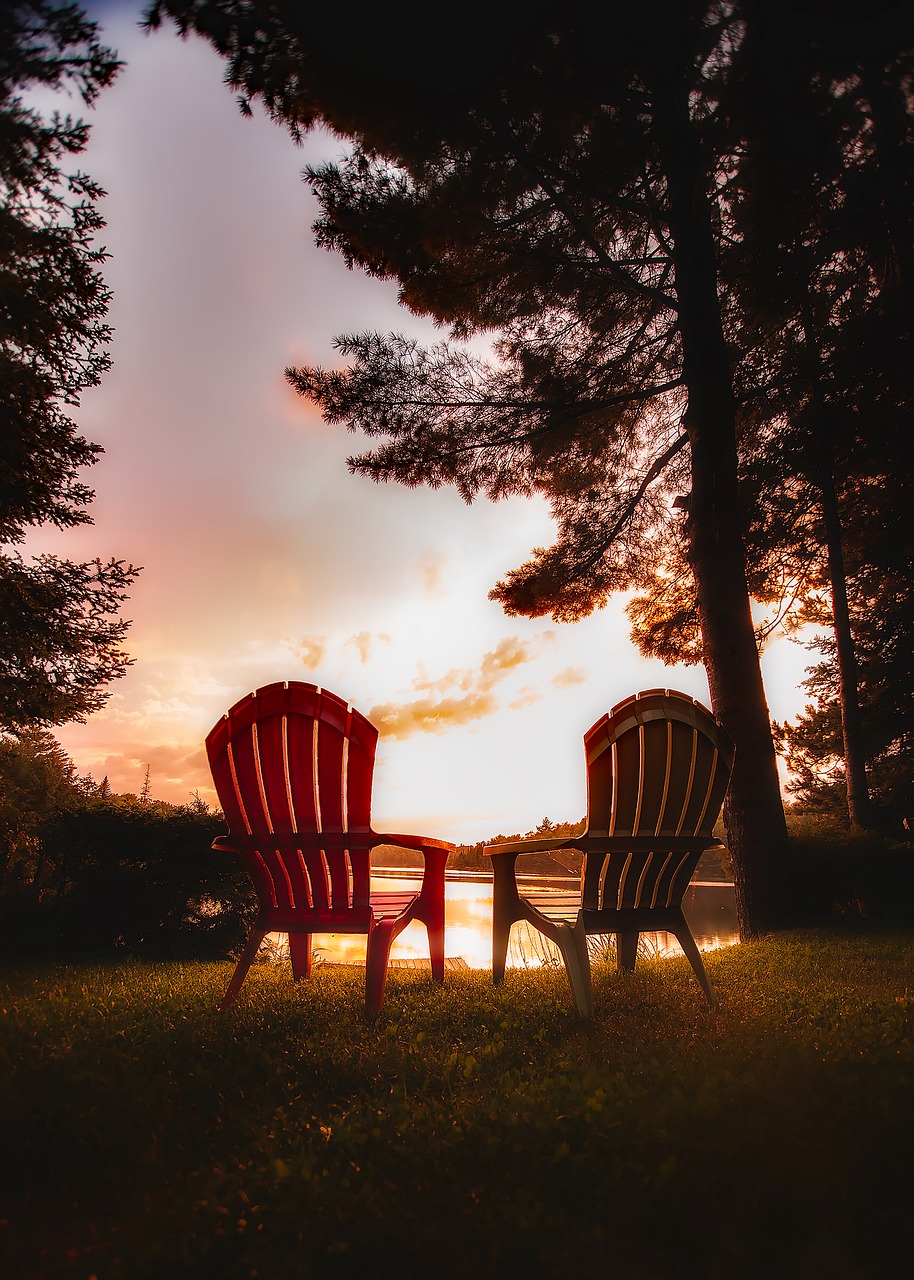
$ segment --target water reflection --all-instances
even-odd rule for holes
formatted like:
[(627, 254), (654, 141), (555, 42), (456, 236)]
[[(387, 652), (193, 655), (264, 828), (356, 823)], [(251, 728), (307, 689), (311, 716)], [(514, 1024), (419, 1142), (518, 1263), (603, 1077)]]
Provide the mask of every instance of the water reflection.
[[(446, 924), (445, 951), (448, 958), (462, 958), (470, 968), (488, 969), (491, 964), (492, 879), (467, 873), (449, 873), (446, 882)], [(733, 885), (698, 881), (689, 887), (682, 905), (700, 950), (707, 951), (734, 944), (739, 938)], [(559, 956), (555, 948), (538, 932), (522, 922), (513, 926), (507, 962), (512, 967), (529, 967), (551, 962)], [(315, 934), (311, 940), (316, 962), (364, 964), (366, 943), (363, 935)], [(428, 960), (427, 932), (422, 924), (413, 921), (399, 936), (391, 949), (392, 960)], [(641, 935), (641, 948), (649, 954), (664, 955), (682, 954), (677, 940), (665, 932)], [(422, 880), (410, 875), (380, 872), (372, 875), (372, 886), (378, 889), (418, 889)], [(535, 878), (536, 888), (568, 889), (568, 878)], [(287, 954), (285, 937), (273, 935), (270, 940), (275, 954)], [(526, 877), (518, 876), (522, 885)]]

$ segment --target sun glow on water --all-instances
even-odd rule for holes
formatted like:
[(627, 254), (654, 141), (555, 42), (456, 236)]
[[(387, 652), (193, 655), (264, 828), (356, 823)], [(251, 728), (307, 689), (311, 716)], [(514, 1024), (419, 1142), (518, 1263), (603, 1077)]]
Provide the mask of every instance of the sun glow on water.
[[(461, 959), (472, 969), (491, 968), (492, 942), (492, 882), (485, 878), (446, 879), (445, 921), (445, 954), (448, 959)], [(692, 885), (683, 904), (699, 947), (703, 952), (731, 945), (739, 941), (732, 885)], [(512, 928), (507, 963), (509, 967), (533, 967), (560, 962), (557, 949), (537, 931), (521, 921)], [(319, 934), (311, 935), (314, 963), (365, 965), (366, 943), (365, 935)], [(428, 961), (428, 940), (424, 925), (413, 920), (396, 939), (391, 950), (391, 960)], [(643, 954), (666, 956), (683, 954), (676, 939), (667, 933), (644, 933), (640, 941)], [(372, 876), (373, 889), (419, 890), (420, 878)], [(275, 960), (288, 961), (288, 947), (285, 935), (270, 934), (265, 946)], [(556, 888), (567, 888), (568, 879), (556, 881)]]

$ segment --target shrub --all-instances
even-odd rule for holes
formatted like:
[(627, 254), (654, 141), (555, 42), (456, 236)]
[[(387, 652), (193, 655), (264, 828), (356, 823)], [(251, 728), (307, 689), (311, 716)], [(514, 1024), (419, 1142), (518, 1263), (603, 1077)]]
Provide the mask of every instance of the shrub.
[(784, 923), (788, 925), (870, 921), (889, 923), (914, 922), (914, 847), (874, 833), (854, 834), (826, 815), (790, 814), (789, 818), (790, 856), (781, 893)]

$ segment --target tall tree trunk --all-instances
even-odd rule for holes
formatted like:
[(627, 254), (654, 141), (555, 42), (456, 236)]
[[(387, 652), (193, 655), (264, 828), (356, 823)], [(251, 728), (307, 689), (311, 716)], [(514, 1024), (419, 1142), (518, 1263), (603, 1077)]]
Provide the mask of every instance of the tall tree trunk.
[(736, 420), (730, 363), (723, 334), (717, 287), (717, 263), (706, 174), (690, 122), (687, 97), (683, 89), (671, 108), (663, 139), (685, 379), (689, 400), (684, 422), (691, 444), (692, 488), (689, 523), (691, 564), (696, 584), (705, 663), (714, 713), (736, 743), (736, 757), (724, 814), (733, 866), (741, 938), (746, 939), (775, 927), (780, 920), (779, 899), (787, 850), (787, 833), (768, 709), (751, 614), (737, 477)]
[(39, 838), (39, 848), (34, 875), (31, 886), (32, 893), (36, 902), (39, 901), (41, 894), (41, 882), (44, 870), (45, 860), (44, 844), (42, 839)]
[(832, 624), (836, 647), (848, 816), (851, 827), (871, 827), (872, 815), (866, 773), (866, 756), (859, 698), (856, 654), (851, 628), (841, 523), (835, 483), (835, 455), (834, 436), (822, 383), (822, 362), (816, 332), (814, 300), (807, 285), (803, 325), (805, 356), (815, 417), (810, 461), (807, 470), (820, 495), (832, 601)]
[(842, 544), (842, 533), (832, 468), (828, 465), (819, 477), (832, 598), (833, 629), (836, 643), (848, 813), (851, 827), (871, 827), (873, 820), (866, 774), (866, 757), (858, 689), (858, 676), (854, 642), (851, 631), (846, 578)]
[(911, 105), (902, 88), (900, 71), (893, 72), (864, 61), (863, 68), (863, 83), (870, 105), (873, 141), (878, 162), (875, 183), (882, 209), (891, 263), (886, 263), (884, 286), (892, 284), (888, 277), (894, 274), (908, 341), (914, 336), (914, 247), (912, 243), (909, 163), (908, 120)]

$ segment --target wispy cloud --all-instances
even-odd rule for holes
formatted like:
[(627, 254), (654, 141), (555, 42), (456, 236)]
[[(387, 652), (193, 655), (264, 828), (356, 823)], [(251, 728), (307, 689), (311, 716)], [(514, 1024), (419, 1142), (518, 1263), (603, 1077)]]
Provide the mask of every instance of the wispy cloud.
[(187, 668), (171, 673), (154, 673), (155, 683), (145, 683), (138, 704), (130, 708), (119, 691), (114, 694), (97, 721), (130, 726), (133, 733), (148, 728), (161, 733), (163, 725), (193, 722), (198, 718), (201, 706), (235, 699), (236, 694), (232, 687), (196, 669)]
[(532, 660), (537, 656), (539, 645), (522, 641), (516, 637), (507, 637), (500, 641), (494, 650), (484, 655), (480, 669), (479, 688), (489, 689), (509, 674), (514, 668)]
[(159, 797), (167, 790), (175, 797), (175, 788), (186, 789), (187, 798), (195, 790), (213, 794), (212, 778), (202, 744), (168, 743), (153, 746), (147, 743), (132, 742), (124, 745), (121, 751), (100, 752), (84, 766), (98, 782), (106, 775), (112, 788), (117, 793), (140, 792), (148, 766), (152, 794)]
[(421, 576), (426, 593), (430, 595), (440, 595), (445, 591), (444, 577), (444, 570), (446, 562), (445, 554), (429, 551), (418, 563), (416, 567)]
[(286, 642), (288, 648), (300, 661), (307, 670), (314, 670), (321, 665), (327, 653), (328, 641), (327, 636), (305, 636), (300, 641), (288, 640)]
[(459, 697), (427, 698), (408, 703), (385, 703), (371, 708), (368, 717), (385, 738), (402, 739), (417, 733), (429, 733), (444, 734), (451, 727), (468, 723), (489, 716), (498, 710), (498, 702), (490, 692), (475, 692)]
[[(517, 637), (507, 637), (485, 654), (477, 668), (455, 668), (440, 677), (431, 680), (424, 671), (413, 681), (413, 688), (429, 696), (409, 702), (380, 704), (371, 709), (369, 717), (385, 735), (403, 739), (417, 733), (443, 733), (450, 726), (472, 722), (494, 714), (501, 706), (491, 690), (516, 669), (537, 657), (543, 640), (552, 633), (547, 633), (536, 641), (524, 641)], [(536, 691), (528, 685), (522, 693), (526, 695), (524, 706), (537, 699)]]
[(559, 689), (585, 683), (588, 677), (585, 669), (580, 667), (567, 667), (553, 676), (551, 682), (553, 686)]
[(507, 637), (497, 644), (496, 648), (484, 655), (478, 668), (456, 668), (433, 680), (422, 674), (413, 681), (414, 688), (431, 692), (443, 692), (452, 688), (468, 691), (472, 690), (489, 691), (515, 668), (534, 659), (540, 647), (534, 642), (525, 642), (516, 637)]
[(355, 648), (358, 653), (362, 665), (366, 665), (371, 657), (375, 640), (388, 644), (392, 643), (392, 637), (385, 632), (374, 633), (364, 630), (351, 636), (346, 642), (346, 646)]
[(141, 763), (149, 766), (151, 780), (157, 776), (170, 782), (182, 782), (190, 789), (202, 786), (211, 787), (212, 780), (204, 749), (198, 744), (163, 744), (137, 752), (141, 757)]
[(541, 692), (533, 686), (528, 685), (521, 688), (518, 694), (508, 705), (511, 710), (522, 710), (540, 701), (542, 696)]

